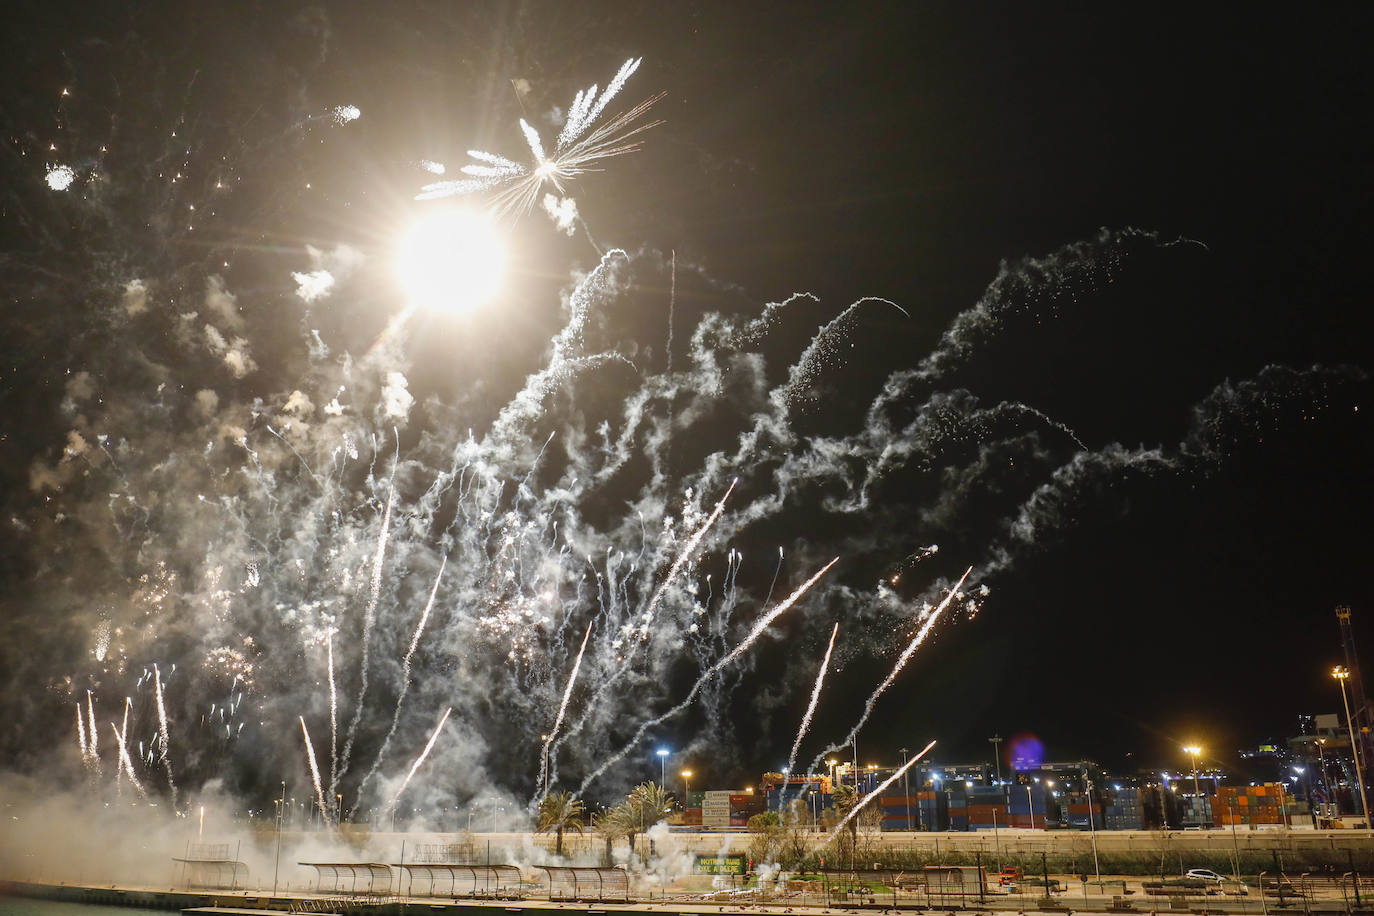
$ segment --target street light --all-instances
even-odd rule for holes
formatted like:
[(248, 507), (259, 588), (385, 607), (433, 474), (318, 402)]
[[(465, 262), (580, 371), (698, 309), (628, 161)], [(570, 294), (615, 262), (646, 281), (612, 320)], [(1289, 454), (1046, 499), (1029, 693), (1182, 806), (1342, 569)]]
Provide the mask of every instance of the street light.
[(1312, 794), (1311, 779), (1309, 768), (1295, 765), (1290, 768), (1306, 780), (1306, 798), (1309, 808), (1313, 829), (1318, 829), (1316, 809), (1312, 803)]
[(680, 775), (682, 776), (684, 788), (683, 791), (683, 806), (685, 810), (689, 806), (688, 800), (689, 794), (689, 780), (693, 774), (691, 770), (683, 770)]
[(281, 845), (282, 820), (284, 815), (286, 792), (286, 783), (281, 781), (282, 795), (280, 800), (275, 800), (277, 811), (276, 851), (274, 869), (274, 877), (273, 894), (277, 894)]
[(1195, 805), (1199, 811), (1199, 817), (1201, 817), (1201, 809), (1197, 802), (1200, 802), (1200, 793), (1198, 777), (1197, 757), (1202, 753), (1202, 747), (1195, 745), (1189, 745), (1182, 748), (1192, 759), (1193, 778), (1195, 786)]
[(1356, 737), (1349, 709), (1348, 698), (1346, 690), (1346, 680), (1349, 676), (1350, 671), (1342, 666), (1338, 666), (1333, 669), (1332, 674), (1339, 682), (1350, 736), (1352, 754), (1360, 791), (1362, 813), (1365, 819), (1366, 828), (1369, 828), (1369, 816)]
[(656, 751), (657, 755), (660, 759), (661, 765), (661, 775), (660, 786), (666, 785), (666, 761), (671, 752), (667, 749), (661, 748)]
[(994, 745), (994, 761), (996, 769), (996, 778), (999, 785), (1001, 784), (1000, 767), (1000, 743), (1004, 740), (999, 736), (994, 736), (987, 739)]
[(547, 796), (549, 787), (549, 765), (550, 745), (551, 739), (550, 735), (545, 734), (540, 736), (543, 744), (542, 755), (541, 770), (543, 774), (543, 781), (542, 792)]
[(1095, 815), (1093, 805), (1093, 783), (1087, 776), (1086, 767), (1083, 771), (1085, 785), (1087, 792), (1090, 831), (1097, 887), (1100, 895), (1102, 886), (1095, 832)]
[(1317, 743), (1319, 762), (1319, 775), (1325, 796), (1329, 801), (1332, 796), (1332, 788), (1325, 768), (1324, 759), (1324, 746), (1326, 742), (1326, 738), (1318, 738)]
[(899, 749), (902, 759), (904, 770), (903, 774), (907, 829), (909, 833), (912, 829), (911, 812), (909, 786), (909, 772), (905, 771), (909, 750), (904, 747)]

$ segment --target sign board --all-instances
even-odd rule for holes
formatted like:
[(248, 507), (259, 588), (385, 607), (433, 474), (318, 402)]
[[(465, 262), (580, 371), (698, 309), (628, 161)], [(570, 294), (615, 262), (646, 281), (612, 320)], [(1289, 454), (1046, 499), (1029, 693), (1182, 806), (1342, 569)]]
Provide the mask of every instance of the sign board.
[(695, 855), (694, 872), (700, 874), (745, 875), (747, 869), (747, 856), (743, 854), (729, 854), (725, 855)]

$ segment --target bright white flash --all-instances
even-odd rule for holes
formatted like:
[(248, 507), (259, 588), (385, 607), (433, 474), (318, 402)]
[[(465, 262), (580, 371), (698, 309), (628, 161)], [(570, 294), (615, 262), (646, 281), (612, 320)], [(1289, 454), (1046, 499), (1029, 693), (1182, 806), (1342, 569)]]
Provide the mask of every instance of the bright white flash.
[(76, 176), (74, 171), (69, 165), (59, 165), (50, 167), (45, 177), (46, 182), (51, 189), (58, 191), (66, 190), (75, 180)]
[(396, 260), (398, 275), (409, 305), (454, 311), (464, 311), (477, 306), (493, 297), (499, 288), (503, 274), (504, 248), (495, 226), (486, 217), (461, 209), (448, 209), (430, 213), (412, 226), (403, 236), (398, 246)]

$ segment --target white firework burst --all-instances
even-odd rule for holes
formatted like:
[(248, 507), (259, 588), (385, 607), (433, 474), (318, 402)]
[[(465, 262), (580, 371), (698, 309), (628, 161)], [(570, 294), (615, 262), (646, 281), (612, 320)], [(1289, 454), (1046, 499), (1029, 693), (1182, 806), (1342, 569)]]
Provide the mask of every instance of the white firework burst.
[(489, 152), (469, 149), (468, 154), (475, 161), (459, 169), (467, 178), (425, 184), (415, 199), (425, 200), (493, 191), (491, 206), (496, 215), (523, 214), (532, 210), (546, 181), (563, 194), (566, 183), (592, 169), (595, 162), (634, 151), (639, 147), (638, 135), (662, 122), (636, 123), (664, 94), (658, 94), (594, 127), (595, 122), (639, 66), (642, 58), (632, 58), (624, 63), (602, 93), (596, 85), (576, 93), (551, 155), (547, 154), (537, 129), (522, 118), (519, 123), (532, 157), (532, 164), (526, 165)]

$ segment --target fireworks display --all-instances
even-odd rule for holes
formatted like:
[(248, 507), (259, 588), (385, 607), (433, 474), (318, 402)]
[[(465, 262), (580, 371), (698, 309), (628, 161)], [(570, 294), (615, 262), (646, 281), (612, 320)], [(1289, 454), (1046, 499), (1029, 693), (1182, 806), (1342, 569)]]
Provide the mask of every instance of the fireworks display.
[[(942, 286), (940, 303), (864, 295), (868, 281), (835, 266), (845, 299), (796, 292), (773, 276), (749, 290), (675, 241), (678, 226), (716, 225), (690, 198), (772, 177), (738, 122), (808, 116), (783, 109), (740, 116), (741, 98), (658, 95), (622, 106), (631, 83), (676, 91), (653, 57), (627, 59), (606, 84), (570, 93), (626, 54), (586, 51), (547, 71), (508, 59), (463, 80), (406, 87), (357, 77), (316, 80), (306, 63), (336, 53), (326, 30), (302, 20), (286, 31), (311, 53), (264, 51), (271, 92), (199, 52), (148, 74), (149, 40), (131, 32), (112, 53), (16, 116), (4, 219), (27, 244), (8, 255), (10, 373), (38, 379), (3, 440), (15, 454), (4, 516), (14, 542), (15, 639), (2, 646), (4, 747), (18, 767), (51, 768), (95, 799), (148, 797), (182, 813), (208, 785), (261, 811), (286, 783), (309, 790), (325, 821), (443, 811), (498, 793), (521, 812), (552, 790), (610, 799), (659, 772), (650, 747), (711, 756), (719, 779), (850, 742), (886, 715), (893, 734), (927, 727), (895, 693), (928, 677), (945, 640), (999, 612), (998, 593), (1080, 527), (1108, 530), (1130, 507), (1206, 487), (1235, 456), (1320, 428), (1363, 425), (1369, 376), (1345, 364), (1209, 363), (1195, 352), (1158, 347), (1135, 364), (1106, 345), (1089, 361), (1073, 348), (1094, 329), (1112, 345), (1122, 336), (1110, 316), (1155, 317), (1174, 301), (1158, 276), (1191, 278), (1209, 249), (1171, 234), (1116, 228), (991, 267), (982, 294)], [(394, 285), (394, 242), (436, 209), (467, 204), (515, 217), (541, 204), (555, 222), (505, 220), (510, 287), (461, 316), (416, 309)], [(785, 217), (818, 238), (836, 234), (830, 211), (854, 205), (809, 150), (791, 150), (808, 174)], [(1185, 397), (1150, 406), (1147, 383), (1169, 359), (1188, 364)], [(453, 84), (480, 97), (440, 126), (392, 101), (404, 92), (427, 112), (454, 100)], [(793, 261), (844, 261), (824, 245), (768, 241)], [(447, 143), (500, 147), (509, 138), (528, 152), (469, 151), (466, 166), (443, 165)], [(689, 137), (675, 123), (708, 106), (715, 137)], [(1046, 604), (1095, 586), (1058, 581), (1032, 597)], [(731, 215), (730, 230), (765, 249), (750, 213)], [(1122, 404), (1107, 417), (1079, 397), (1101, 390)], [(672, 173), (690, 159), (698, 183), (672, 186)], [(200, 43), (235, 24), (215, 13)], [(884, 233), (856, 226), (854, 246)], [(61, 722), (57, 739), (34, 726)]]
[[(568, 183), (606, 159), (632, 152), (640, 146), (635, 138), (660, 122), (637, 123), (662, 95), (644, 101), (594, 127), (595, 123), (642, 61), (636, 58), (626, 61), (599, 96), (597, 85), (577, 92), (567, 112), (553, 150), (547, 154), (538, 130), (523, 119), (518, 122), (532, 158), (531, 165), (524, 165), (490, 152), (471, 150), (467, 154), (477, 162), (459, 168), (469, 178), (425, 184), (417, 199), (423, 200), (490, 192), (492, 209), (498, 214), (524, 214), (533, 208), (546, 182), (563, 194)], [(552, 215), (559, 221), (556, 198)], [(433, 172), (432, 162), (425, 169)]]

